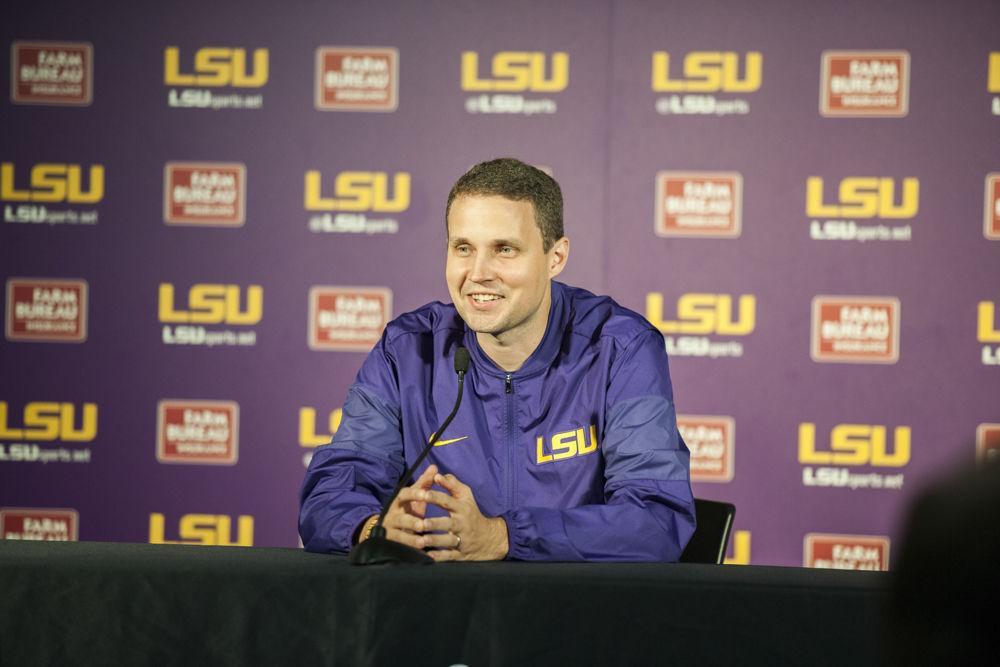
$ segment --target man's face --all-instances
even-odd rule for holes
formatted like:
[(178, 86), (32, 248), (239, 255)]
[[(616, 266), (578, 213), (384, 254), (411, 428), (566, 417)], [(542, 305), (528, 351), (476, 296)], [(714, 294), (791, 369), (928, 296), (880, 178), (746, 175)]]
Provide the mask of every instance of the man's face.
[(520, 335), (544, 334), (549, 308), (551, 278), (560, 272), (565, 262), (564, 240), (545, 253), (541, 232), (535, 221), (533, 204), (528, 201), (515, 201), (499, 196), (461, 196), (453, 200), (448, 217), (448, 249), (446, 267), (446, 278), (451, 298), (463, 320), (476, 332), (510, 340)]

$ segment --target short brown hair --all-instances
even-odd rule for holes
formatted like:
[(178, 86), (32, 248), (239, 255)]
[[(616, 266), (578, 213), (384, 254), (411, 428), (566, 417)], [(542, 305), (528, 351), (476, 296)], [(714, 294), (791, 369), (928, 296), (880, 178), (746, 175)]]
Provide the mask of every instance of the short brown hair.
[(460, 177), (449, 192), (446, 209), (446, 223), (453, 201), (459, 196), (500, 196), (516, 201), (528, 201), (533, 205), (535, 221), (541, 232), (544, 252), (548, 252), (556, 241), (563, 237), (563, 201), (560, 186), (552, 177), (535, 167), (513, 158), (499, 158), (477, 164)]

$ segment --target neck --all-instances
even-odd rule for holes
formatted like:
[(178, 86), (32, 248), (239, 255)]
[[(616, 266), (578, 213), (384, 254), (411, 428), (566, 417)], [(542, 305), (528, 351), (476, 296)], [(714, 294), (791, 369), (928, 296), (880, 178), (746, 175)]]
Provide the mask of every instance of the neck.
[(487, 356), (503, 370), (509, 373), (517, 371), (531, 355), (541, 342), (546, 330), (551, 306), (551, 286), (546, 291), (541, 304), (531, 319), (512, 329), (495, 335), (481, 332), (476, 334), (477, 341)]

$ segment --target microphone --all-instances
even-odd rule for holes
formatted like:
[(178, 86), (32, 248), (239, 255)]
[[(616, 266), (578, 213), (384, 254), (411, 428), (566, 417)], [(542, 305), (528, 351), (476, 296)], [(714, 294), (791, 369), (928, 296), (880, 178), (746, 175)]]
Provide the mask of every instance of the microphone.
[(386, 536), (386, 531), (382, 524), (390, 506), (404, 486), (410, 482), (416, 470), (424, 460), (445, 430), (455, 417), (462, 399), (465, 375), (469, 367), (470, 357), (468, 350), (464, 347), (458, 347), (455, 352), (454, 366), (458, 379), (458, 389), (457, 396), (453, 409), (441, 425), (434, 433), (415, 461), (400, 478), (393, 491), (385, 502), (369, 538), (354, 546), (349, 553), (348, 560), (353, 565), (366, 565), (390, 563), (406, 563), (431, 564), (435, 561), (424, 552), (404, 544), (390, 540)]

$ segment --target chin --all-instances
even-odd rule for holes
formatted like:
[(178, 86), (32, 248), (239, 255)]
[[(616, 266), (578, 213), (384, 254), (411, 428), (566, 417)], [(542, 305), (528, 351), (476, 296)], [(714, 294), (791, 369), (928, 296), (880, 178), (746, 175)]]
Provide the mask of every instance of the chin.
[(501, 329), (494, 324), (478, 321), (475, 319), (465, 319), (467, 326), (476, 333), (493, 334)]
[(476, 313), (465, 313), (459, 312), (468, 327), (476, 333), (490, 334), (494, 334), (503, 330), (502, 323), (495, 318), (486, 319), (481, 317), (478, 317)]

